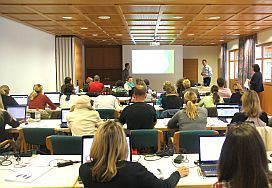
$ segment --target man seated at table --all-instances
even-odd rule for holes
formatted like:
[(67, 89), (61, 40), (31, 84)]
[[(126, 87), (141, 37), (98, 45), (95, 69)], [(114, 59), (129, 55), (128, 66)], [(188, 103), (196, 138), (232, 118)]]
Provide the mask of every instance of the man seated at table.
[(102, 91), (104, 87), (104, 84), (100, 82), (100, 77), (97, 75), (94, 76), (94, 81), (89, 83), (89, 90), (87, 91), (92, 92), (98, 92), (98, 93)]
[(133, 96), (134, 100), (135, 103), (131, 105), (126, 107), (121, 113), (119, 121), (123, 124), (127, 123), (127, 128), (131, 130), (138, 129), (152, 129), (156, 123), (157, 119), (156, 118), (156, 112), (153, 106), (149, 105), (144, 102), (146, 97), (147, 88), (145, 84), (141, 84), (143, 85), (136, 85)]

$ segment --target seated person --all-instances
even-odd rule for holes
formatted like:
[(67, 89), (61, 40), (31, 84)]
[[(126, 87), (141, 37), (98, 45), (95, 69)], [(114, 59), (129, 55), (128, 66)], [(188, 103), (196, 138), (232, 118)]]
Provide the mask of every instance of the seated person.
[(75, 102), (75, 105), (72, 106), (70, 111), (67, 115), (66, 117), (68, 125), (68, 126), (71, 130), (73, 136), (94, 135), (101, 120), (98, 112), (92, 108), (89, 97), (85, 95), (80, 95), (82, 96), (78, 96)]
[(2, 85), (0, 88), (0, 94), (2, 98), (2, 101), (4, 109), (7, 109), (7, 106), (11, 106), (18, 105), (18, 104), (14, 98), (10, 96), (9, 95), (10, 90), (8, 86), (6, 85)]
[(113, 96), (110, 88), (104, 88), (99, 96), (95, 98), (94, 103), (94, 108), (97, 109), (113, 109), (119, 112), (121, 111), (121, 107), (120, 107), (118, 99), (114, 96)]
[(181, 96), (183, 99), (183, 95), (188, 91), (192, 91), (196, 93), (198, 99), (197, 103), (200, 99), (200, 95), (198, 91), (198, 89), (195, 89), (191, 87), (191, 81), (188, 79), (184, 79), (183, 82), (183, 86), (185, 90), (182, 92), (182, 96)]
[(135, 103), (126, 107), (122, 112), (120, 116), (119, 121), (123, 124), (127, 124), (127, 129), (133, 130), (136, 129), (153, 129), (155, 124), (157, 120), (156, 116), (156, 112), (153, 106), (150, 105), (145, 103), (146, 93), (147, 89), (145, 85), (136, 85), (133, 96), (134, 100)]
[(132, 92), (134, 87), (135, 87), (135, 85), (133, 81), (133, 77), (131, 76), (129, 76), (128, 79), (124, 85), (124, 89), (125, 89), (129, 92), (129, 96), (132, 96)]
[(203, 97), (198, 104), (199, 107), (203, 107), (202, 106), (206, 108), (215, 107), (216, 105), (216, 104), (220, 103), (224, 103), (224, 102), (223, 98), (218, 95), (218, 86), (214, 85), (211, 88), (211, 90), (210, 95)]
[(231, 96), (231, 90), (229, 88), (225, 88), (224, 86), (225, 84), (225, 80), (222, 78), (218, 78), (217, 80), (217, 84), (219, 88), (219, 92), (218, 93), (220, 97), (225, 98), (230, 98)]
[(268, 117), (266, 113), (262, 111), (260, 104), (260, 101), (257, 93), (253, 90), (249, 90), (245, 92), (242, 97), (242, 108), (241, 112), (234, 114), (234, 116), (231, 121), (231, 123), (236, 123), (248, 121), (253, 121), (256, 127), (257, 126), (264, 126), (268, 125)]
[(100, 93), (103, 89), (104, 88), (104, 84), (100, 82), (100, 77), (97, 75), (94, 76), (94, 81), (89, 83), (89, 90), (87, 91), (92, 92), (96, 92)]
[(243, 90), (241, 86), (237, 81), (235, 84), (234, 82), (233, 89), (235, 92), (231, 95), (229, 103), (242, 104), (241, 98), (243, 94)]
[[(61, 87), (61, 93), (64, 93), (64, 90), (66, 86), (66, 84), (69, 84), (74, 85), (72, 83), (72, 79), (69, 77), (65, 77), (64, 82), (64, 83)], [(73, 87), (74, 89), (74, 86)]]
[(88, 89), (91, 82), (93, 82), (93, 79), (91, 77), (87, 77), (86, 80), (86, 82), (83, 86), (82, 92), (83, 91), (84, 92), (88, 92)]
[(174, 86), (169, 86), (168, 88), (167, 86), (166, 93), (166, 97), (162, 98), (161, 103), (163, 105), (161, 105), (164, 110), (173, 109), (181, 109), (179, 108), (183, 107), (183, 100), (178, 95)]
[(240, 125), (233, 125), (229, 127), (226, 136), (226, 138), (221, 151), (218, 168), (218, 182), (213, 185), (213, 188), (226, 188), (230, 187), (235, 188), (268, 188), (272, 186), (269, 183), (269, 172), (267, 159), (267, 155), (265, 149), (264, 143), (257, 130), (253, 126), (244, 123)]
[(18, 127), (19, 126), (21, 122), (17, 121), (13, 118), (12, 117), (8, 112), (3, 109), (3, 105), (1, 101), (1, 98), (0, 100), (0, 142), (1, 142), (7, 139), (11, 139), (10, 138), (7, 134), (5, 130), (5, 127), (7, 124), (14, 128)]
[(175, 114), (169, 121), (167, 125), (168, 128), (172, 129), (179, 128), (180, 132), (182, 130), (206, 130), (207, 120), (208, 113), (206, 108), (201, 107), (197, 107), (196, 105), (197, 97), (194, 91), (187, 91), (184, 95), (184, 101), (186, 105), (186, 107)]
[(182, 94), (185, 89), (183, 85), (183, 82), (185, 78), (180, 78), (182, 79), (178, 79), (176, 83), (177, 93), (178, 93), (181, 98), (182, 96)]
[(123, 96), (128, 96), (128, 91), (124, 88), (124, 84), (123, 81), (119, 80), (116, 82), (116, 88), (114, 88), (112, 89), (113, 95), (117, 97), (118, 96), (122, 97)]
[(50, 110), (55, 110), (56, 108), (56, 107), (52, 102), (47, 96), (43, 94), (43, 89), (42, 85), (38, 84), (35, 84), (33, 87), (33, 92), (30, 94), (29, 99), (28, 108), (31, 109), (43, 109), (43, 111), (48, 104), (50, 108), (52, 109)]
[(146, 169), (144, 166), (137, 162), (126, 161), (128, 154), (128, 148), (124, 131), (122, 127), (116, 122), (112, 121), (108, 121), (101, 125), (98, 129), (91, 147), (90, 156), (92, 156), (92, 161), (86, 163), (81, 165), (79, 170), (79, 174), (83, 182), (85, 188), (94, 187), (113, 188), (123, 188), (127, 187), (132, 188), (152, 188), (159, 187), (157, 188), (167, 187), (171, 188), (176, 186), (180, 179), (180, 178), (188, 175), (189, 171), (188, 167), (178, 167), (176, 171), (174, 172), (165, 180), (159, 179)]
[(159, 99), (160, 99), (161, 102), (162, 98), (166, 97), (166, 92), (168, 87), (173, 85), (172, 84), (170, 81), (165, 81), (163, 84), (163, 93), (161, 94)]
[(74, 103), (74, 102), (78, 96), (74, 94), (74, 88), (72, 84), (66, 84), (66, 87), (64, 88), (64, 92), (60, 99), (60, 107), (63, 108), (71, 108), (71, 107)]

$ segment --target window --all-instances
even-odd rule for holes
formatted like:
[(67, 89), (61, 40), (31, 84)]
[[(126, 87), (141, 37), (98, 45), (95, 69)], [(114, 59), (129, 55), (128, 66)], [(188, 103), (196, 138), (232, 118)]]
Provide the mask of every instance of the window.
[(233, 50), (229, 51), (229, 79), (235, 80), (233, 79), (238, 79), (238, 56), (239, 50), (237, 49), (235, 50)]
[(265, 44), (267, 45), (257, 46), (255, 51), (256, 61), (256, 65), (257, 63), (260, 67), (261, 71), (263, 75), (263, 81), (266, 82), (271, 82), (272, 76), (271, 72), (272, 66), (272, 44)]

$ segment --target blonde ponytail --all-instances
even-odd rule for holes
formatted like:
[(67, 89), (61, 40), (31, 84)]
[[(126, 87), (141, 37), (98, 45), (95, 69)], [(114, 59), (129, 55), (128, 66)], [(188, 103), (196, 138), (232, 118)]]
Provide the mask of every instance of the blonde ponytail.
[(197, 106), (195, 104), (197, 100), (197, 96), (196, 96), (195, 92), (191, 91), (187, 91), (184, 95), (184, 100), (186, 104), (185, 111), (186, 115), (190, 118), (188, 119), (195, 120), (198, 115), (198, 113)]
[(2, 108), (3, 110), (4, 108), (3, 101), (2, 100), (2, 96), (0, 94), (0, 112)]

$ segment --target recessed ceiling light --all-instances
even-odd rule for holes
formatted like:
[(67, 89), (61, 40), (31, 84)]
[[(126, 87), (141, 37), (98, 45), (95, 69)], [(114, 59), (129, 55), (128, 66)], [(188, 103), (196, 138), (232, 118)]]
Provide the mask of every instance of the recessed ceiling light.
[(177, 27), (171, 26), (173, 27), (169, 27), (169, 29), (175, 29)]
[(103, 40), (101, 41), (106, 42), (108, 40)]
[(217, 20), (221, 18), (220, 16), (210, 16), (208, 17), (207, 18), (207, 19), (212, 20)]
[(174, 16), (171, 18), (176, 19), (182, 19), (184, 17), (180, 16)]
[(89, 28), (85, 27), (81, 27), (82, 30), (87, 30)]
[(209, 44), (214, 45), (216, 43), (211, 43)]
[(194, 36), (196, 34), (190, 33), (186, 35), (190, 36)]
[(72, 19), (72, 17), (70, 16), (64, 16), (61, 18), (66, 19)]
[(122, 34), (114, 34), (117, 36), (122, 36)]
[(238, 33), (233, 34), (231, 35), (237, 35), (237, 36), (241, 34)]
[(218, 40), (222, 42), (225, 40)]
[(96, 37), (97, 36), (99, 35), (97, 34), (92, 34), (92, 36)]
[(254, 30), (259, 29), (261, 28), (259, 27), (253, 27), (252, 29)]
[(109, 16), (98, 16), (99, 19), (106, 20), (112, 18)]

